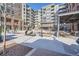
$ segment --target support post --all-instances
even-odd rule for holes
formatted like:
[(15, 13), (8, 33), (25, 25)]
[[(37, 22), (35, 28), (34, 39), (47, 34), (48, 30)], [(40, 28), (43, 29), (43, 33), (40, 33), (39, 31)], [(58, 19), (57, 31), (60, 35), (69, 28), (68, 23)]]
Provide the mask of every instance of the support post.
[(57, 36), (59, 39), (59, 35), (60, 23), (60, 16), (58, 16), (57, 21)]

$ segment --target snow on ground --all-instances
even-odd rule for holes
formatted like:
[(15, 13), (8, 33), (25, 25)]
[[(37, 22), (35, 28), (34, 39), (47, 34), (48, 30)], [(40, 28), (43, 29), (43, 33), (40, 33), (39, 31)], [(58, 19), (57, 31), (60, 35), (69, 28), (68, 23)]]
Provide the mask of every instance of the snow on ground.
[[(56, 51), (56, 52), (65, 53), (65, 54), (69, 54), (63, 49), (66, 48), (69, 52), (71, 49), (69, 49), (69, 47), (67, 46), (67, 44), (65, 44), (66, 42), (64, 43), (64, 41), (59, 40), (53, 37), (27, 36), (23, 34), (17, 34), (15, 35), (16, 38), (12, 40), (18, 44), (21, 44), (26, 46), (28, 46), (33, 48), (44, 48), (44, 49), (47, 49), (52, 51)], [(65, 46), (65, 47), (64, 46)], [(67, 47), (67, 48), (66, 48)], [(72, 52), (73, 52), (73, 51)]]
[(67, 38), (60, 37), (58, 38), (57, 39), (57, 40), (69, 45), (74, 44), (78, 45), (76, 42), (76, 38), (71, 38), (65, 37)]
[[(19, 42), (20, 41), (19, 43), (23, 45), (28, 46), (34, 48), (41, 48), (48, 49), (49, 50), (58, 52), (67, 54), (69, 54), (65, 52), (64, 48), (62, 43), (58, 41), (53, 38), (49, 37), (40, 37), (38, 36), (34, 37), (30, 37), (24, 36), (21, 42), (20, 40), (22, 39), (20, 37), (19, 40), (20, 38)], [(23, 43), (23, 39), (24, 41)]]

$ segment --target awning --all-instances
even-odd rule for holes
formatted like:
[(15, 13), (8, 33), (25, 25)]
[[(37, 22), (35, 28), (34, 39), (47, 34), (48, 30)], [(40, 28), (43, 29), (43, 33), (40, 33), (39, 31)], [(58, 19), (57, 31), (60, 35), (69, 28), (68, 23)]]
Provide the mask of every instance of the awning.
[(60, 19), (60, 23), (71, 23), (78, 22), (79, 20), (79, 12), (73, 12), (69, 13), (64, 13), (60, 15), (59, 14)]

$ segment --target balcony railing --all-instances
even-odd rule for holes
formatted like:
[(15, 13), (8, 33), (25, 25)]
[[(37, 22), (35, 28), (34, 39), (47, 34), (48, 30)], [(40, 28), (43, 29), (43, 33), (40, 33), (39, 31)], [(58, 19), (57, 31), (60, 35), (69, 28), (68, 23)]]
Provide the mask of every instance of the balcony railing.
[(60, 10), (58, 11), (59, 15), (61, 13), (66, 13), (67, 11), (67, 9), (62, 9), (64, 10)]
[(51, 24), (42, 24), (41, 27), (53, 27), (53, 24), (49, 23)]
[(51, 17), (51, 19), (55, 19), (55, 17)]

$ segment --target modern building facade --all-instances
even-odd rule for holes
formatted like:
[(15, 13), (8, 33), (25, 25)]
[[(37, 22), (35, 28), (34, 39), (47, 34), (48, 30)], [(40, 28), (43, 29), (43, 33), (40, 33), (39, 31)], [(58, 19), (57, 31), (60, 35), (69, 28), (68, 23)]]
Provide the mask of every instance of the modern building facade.
[(78, 17), (79, 13), (79, 7), (78, 9), (79, 5), (78, 3), (62, 3), (64, 4), (60, 3), (62, 4), (52, 4), (42, 7), (41, 9), (37, 11), (37, 13), (36, 17), (38, 26), (42, 33), (45, 31), (45, 33), (49, 31), (50, 31), (51, 34), (53, 30), (54, 31), (55, 30), (56, 32), (57, 27), (58, 17), (59, 15), (60, 21), (60, 31), (64, 31), (63, 30), (67, 32), (72, 32), (72, 33), (76, 31), (79, 31), (79, 24), (78, 26), (79, 22), (79, 15)]
[(39, 28), (39, 32), (43, 33), (41, 34), (45, 34), (48, 35), (46, 34), (50, 35), (51, 34), (52, 36), (52, 32), (55, 31), (56, 28), (55, 27), (56, 23), (57, 25), (57, 20), (54, 18), (56, 18), (57, 6), (58, 5), (52, 4), (42, 7), (40, 10), (37, 10), (37, 14), (36, 17), (37, 21), (36, 19), (38, 30)]
[(59, 4), (59, 8), (58, 6), (59, 10), (59, 12), (58, 10), (59, 14), (63, 13), (74, 12), (79, 10), (78, 6), (79, 8), (79, 4), (77, 3), (62, 3), (64, 4)]
[[(79, 4), (77, 3), (70, 3), (56, 4), (50, 4), (41, 8), (42, 9), (37, 10), (33, 10), (28, 4), (24, 3), (23, 4), (21, 3), (13, 3), (15, 4), (11, 3), (6, 3), (6, 26), (7, 30), (25, 30), (29, 28), (31, 29), (29, 30), (36, 29), (40, 32), (45, 33), (51, 33), (51, 35), (53, 31), (56, 31), (57, 23), (58, 20), (57, 19), (58, 15), (60, 18), (60, 23), (61, 27), (60, 25), (60, 30), (63, 30), (71, 32), (78, 31), (79, 31), (79, 15), (78, 17), (79, 13)], [(3, 12), (5, 5), (4, 3), (0, 3), (0, 25), (3, 26), (4, 24), (3, 25), (4, 21), (4, 16), (3, 16), (4, 14), (4, 10)]]
[[(12, 30), (12, 31), (17, 30), (26, 30), (28, 27), (33, 28), (34, 26), (35, 20), (34, 22), (35, 18), (34, 14), (35, 16), (34, 11), (34, 10), (25, 3), (21, 4), (23, 3), (6, 3), (6, 27), (7, 31)], [(0, 3), (0, 19), (1, 17), (0, 22), (1, 26), (4, 27), (4, 15), (3, 17), (4, 14), (4, 9), (5, 11), (4, 7), (5, 9), (5, 4), (4, 3)]]
[[(21, 10), (22, 6), (20, 3), (14, 3), (16, 4), (10, 3), (6, 3), (6, 13), (5, 12), (6, 16), (6, 29), (7, 31), (12, 30), (21, 30), (21, 23), (20, 25), (21, 22), (22, 17), (21, 19), (22, 16), (22, 12), (21, 14), (22, 8)], [(5, 4), (3, 3), (0, 4), (1, 11), (0, 9), (1, 13), (0, 16), (1, 14), (0, 19), (2, 27), (4, 27), (3, 24), (4, 26), (3, 22), (4, 24), (4, 16)]]
[(30, 6), (27, 5), (29, 4), (24, 3), (26, 4), (22, 4), (22, 18), (23, 22), (22, 25), (22, 29), (25, 30), (29, 27), (31, 28), (29, 29), (33, 28), (35, 20), (34, 11)]
[[(65, 3), (60, 5), (59, 6), (59, 12), (60, 22), (63, 26), (63, 23), (65, 25), (63, 27), (65, 31), (69, 32), (74, 33), (77, 31), (79, 31), (79, 24), (78, 26), (79, 22), (79, 15), (78, 17), (79, 13), (79, 7), (78, 9), (79, 5), (78, 3)], [(62, 8), (60, 8), (61, 5)], [(64, 10), (64, 11), (63, 12), (63, 10)], [(61, 12), (60, 13), (60, 11), (61, 11)], [(61, 28), (60, 27), (60, 29), (61, 29)]]

